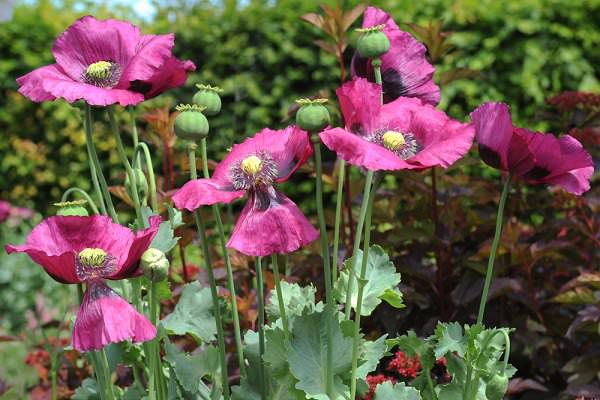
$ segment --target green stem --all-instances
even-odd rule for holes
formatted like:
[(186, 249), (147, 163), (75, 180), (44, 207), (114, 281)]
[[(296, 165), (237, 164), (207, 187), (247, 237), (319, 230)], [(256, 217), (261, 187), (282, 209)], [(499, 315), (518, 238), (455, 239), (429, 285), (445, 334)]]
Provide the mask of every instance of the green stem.
[[(135, 110), (132, 106), (127, 108), (131, 121), (131, 125), (133, 141), (133, 145), (134, 149), (137, 149), (139, 142), (139, 136), (135, 118)], [(141, 168), (141, 160), (135, 160), (135, 156), (132, 162), (135, 168)], [(147, 162), (149, 162), (148, 160), (147, 158)]]
[(92, 368), (96, 377), (96, 381), (99, 389), (99, 393), (101, 400), (108, 400), (106, 392), (104, 388), (106, 380), (103, 369), (98, 359), (98, 354), (94, 351), (92, 351), (87, 353), (89, 360), (92, 365)]
[(351, 301), (351, 297), (353, 290), (354, 279), (356, 276), (356, 267), (357, 253), (360, 246), (364, 224), (366, 217), (374, 173), (373, 171), (368, 171), (366, 177), (365, 185), (363, 193), (363, 197), (357, 225), (353, 247), (351, 267), (349, 271), (349, 276), (345, 302), (345, 319), (350, 320), (352, 306)]
[[(217, 227), (222, 251), (225, 263), (227, 278), (228, 289), (230, 292), (232, 314), (234, 329), (234, 335), (240, 371), (241, 376), (246, 376), (245, 360), (244, 356), (239, 316), (237, 305), (237, 298), (232, 266), (227, 246), (223, 223), (221, 217), (221, 211), (219, 205), (215, 203), (212, 207)], [(201, 152), (203, 171), (203, 175), (206, 180), (210, 178), (208, 167), (206, 139), (201, 139)]]
[[(213, 303), (213, 310), (215, 318), (221, 367), (223, 394), (225, 400), (230, 398), (228, 378), (228, 372), (226, 360), (226, 353), (224, 335), (217, 288), (208, 244), (205, 232), (204, 223), (198, 209), (194, 213), (195, 220), (198, 228), (198, 234), (200, 239), (206, 267)], [(188, 143), (188, 151), (190, 170), (190, 176), (192, 180), (197, 179), (196, 162), (195, 152), (197, 147), (196, 143)]]
[(139, 196), (137, 189), (137, 183), (135, 174), (125, 152), (115, 115), (113, 107), (111, 106), (107, 108), (108, 112), (110, 127), (117, 144), (117, 150), (119, 157), (125, 168), (131, 185), (131, 193), (130, 193), (133, 205), (135, 210), (138, 226), (140, 229), (145, 226), (141, 210)]
[[(149, 349), (152, 355), (150, 362), (151, 375), (153, 376), (158, 399), (162, 399), (166, 398), (166, 384), (164, 381), (164, 375), (162, 371), (162, 367), (160, 355), (160, 341), (158, 337), (149, 342)], [(160, 316), (160, 304), (157, 295), (157, 287), (156, 282), (151, 281), (149, 289), (149, 309), (150, 321), (156, 327)]]
[(143, 152), (146, 164), (146, 168), (148, 173), (149, 187), (151, 202), (151, 204), (153, 211), (158, 212), (157, 188), (154, 170), (150, 153), (148, 146), (144, 143), (138, 143), (135, 147), (133, 162), (134, 165), (140, 165), (136, 168), (141, 168), (141, 160), (139, 160), (139, 153)]
[(106, 399), (111, 400), (115, 399), (112, 382), (110, 369), (108, 361), (105, 350), (101, 348), (101, 350), (97, 352), (100, 370), (101, 368), (103, 372), (104, 382), (101, 386), (102, 391), (105, 391)]
[(278, 304), (279, 309), (283, 327), (285, 341), (288, 342), (289, 340), (289, 329), (288, 320), (286, 315), (285, 306), (281, 286), (281, 282), (277, 257), (274, 253), (271, 257), (272, 259), (272, 266), (276, 288)]
[(337, 186), (335, 219), (332, 264), (332, 283), (337, 282), (338, 265), (339, 251), (340, 227), (343, 198), (343, 190), (345, 174), (345, 162), (343, 159), (339, 159), (338, 182)]
[(94, 214), (100, 214), (100, 213), (95, 203), (89, 194), (84, 190), (80, 188), (76, 187), (71, 187), (64, 192), (61, 199), (62, 202), (66, 202), (70, 194), (75, 193), (79, 193), (88, 203)]
[[(377, 183), (377, 181), (369, 188), (365, 187), (365, 193), (367, 193), (367, 210), (365, 219), (363, 251), (361, 262), (361, 266), (360, 275), (357, 281), (358, 288), (354, 327), (352, 360), (351, 379), (351, 399), (356, 397), (358, 357), (360, 338), (360, 327), (362, 307), (362, 303), (365, 283), (370, 241), (371, 223), (372, 209)], [(349, 278), (349, 282), (355, 279), (353, 274)], [(375, 181), (379, 180), (376, 177)]]
[(57, 368), (58, 358), (59, 354), (52, 354), (51, 361), (51, 369), (50, 373), (51, 377), (51, 399), (53, 400), (57, 400)]
[(431, 376), (431, 371), (427, 371), (426, 374), (427, 384), (430, 391), (431, 392), (432, 400), (437, 400), (438, 398), (434, 388), (433, 382)]
[(496, 221), (495, 233), (490, 252), (483, 290), (480, 303), (477, 321), (477, 324), (482, 324), (484, 316), (486, 303), (488, 298), (489, 291), (493, 275), (494, 266), (494, 262), (498, 246), (500, 242), (502, 230), (503, 218), (504, 210), (510, 189), (512, 175), (509, 173), (505, 182), (499, 204)]
[(333, 398), (334, 373), (333, 368), (333, 329), (332, 325), (334, 316), (334, 300), (333, 296), (329, 248), (326, 225), (323, 208), (322, 158), (321, 157), (321, 147), (319, 135), (315, 133), (311, 138), (313, 143), (316, 172), (316, 204), (319, 223), (321, 250), (323, 259), (324, 276), (326, 296), (325, 315), (326, 313), (326, 334), (327, 340), (326, 363), (326, 394), (331, 398)]
[(259, 344), (259, 384), (262, 400), (267, 400), (267, 395), (266, 391), (264, 366), (262, 359), (265, 349), (264, 316), (265, 316), (264, 309), (264, 286), (262, 269), (261, 258), (256, 256), (256, 267), (257, 287), (258, 313), (258, 322)]
[(103, 199), (106, 205), (106, 211), (102, 201), (100, 203), (104, 214), (105, 210), (111, 217), (115, 223), (119, 223), (118, 216), (115, 210), (105, 177), (104, 177), (99, 159), (94, 145), (92, 131), (92, 124), (91, 107), (85, 102), (85, 118), (84, 122), (87, 146), (90, 159), (90, 167), (93, 174), (98, 179), (92, 179), (97, 192), (98, 197)]

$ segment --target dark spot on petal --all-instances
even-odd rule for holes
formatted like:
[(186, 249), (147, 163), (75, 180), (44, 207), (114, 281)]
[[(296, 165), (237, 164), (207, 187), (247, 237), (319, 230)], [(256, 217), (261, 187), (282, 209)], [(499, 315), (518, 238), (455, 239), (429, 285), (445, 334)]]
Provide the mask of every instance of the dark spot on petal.
[(353, 123), (350, 129), (350, 131), (358, 135), (362, 135), (365, 133), (364, 130), (363, 126), (359, 123), (355, 122), (356, 123)]
[(264, 211), (271, 207), (274, 207), (284, 202), (281, 196), (272, 186), (268, 185), (263, 185), (258, 187), (254, 187), (252, 195), (253, 201), (253, 209), (260, 211)]
[(404, 85), (402, 79), (400, 75), (396, 70), (392, 69), (388, 69), (382, 73), (382, 78), (384, 97), (384, 103), (388, 103), (400, 97), (408, 95), (408, 90)]
[(540, 166), (535, 166), (530, 170), (522, 176), (527, 180), (539, 180), (544, 178), (552, 172)]
[(479, 153), (481, 158), (485, 163), (494, 168), (501, 169), (502, 167), (500, 154), (495, 151), (485, 145), (479, 144)]
[(149, 83), (144, 81), (136, 80), (137, 81), (132, 81), (130, 85), (129, 90), (140, 93), (145, 95), (145, 94), (149, 93), (153, 86)]
[(352, 64), (355, 74), (360, 77), (367, 78), (369, 73), (369, 69), (368, 58), (364, 58), (359, 56), (358, 52), (356, 52), (352, 60)]

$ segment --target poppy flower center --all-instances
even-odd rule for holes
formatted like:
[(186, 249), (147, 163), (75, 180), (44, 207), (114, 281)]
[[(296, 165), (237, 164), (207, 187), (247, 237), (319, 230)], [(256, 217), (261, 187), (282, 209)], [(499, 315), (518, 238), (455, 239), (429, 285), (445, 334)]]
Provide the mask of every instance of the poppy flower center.
[(261, 151), (254, 154), (250, 155), (239, 161), (231, 166), (230, 171), (233, 187), (237, 190), (246, 190), (258, 186), (272, 184), (278, 175), (277, 167), (270, 153), (265, 151)]
[(244, 172), (249, 175), (256, 175), (262, 168), (262, 161), (257, 156), (253, 155), (244, 159), (241, 163), (241, 167)]
[(111, 275), (116, 269), (116, 259), (101, 248), (85, 248), (77, 254), (76, 261), (76, 273), (79, 279), (83, 282), (87, 282), (105, 278)]
[(401, 132), (397, 130), (389, 129), (382, 129), (371, 136), (369, 140), (389, 150), (403, 160), (409, 159), (415, 155), (420, 151), (422, 146), (417, 140), (414, 134), (410, 132)]
[(101, 60), (90, 64), (84, 72), (82, 77), (84, 82), (96, 86), (104, 88), (109, 88), (115, 86), (119, 80), (121, 72), (119, 65), (113, 62)]
[(98, 248), (86, 248), (80, 252), (78, 256), (80, 261), (84, 264), (93, 267), (98, 267), (102, 266), (105, 261), (107, 257), (107, 253), (103, 250)]
[(406, 143), (404, 136), (402, 133), (394, 131), (386, 131), (382, 137), (384, 146), (388, 149), (393, 151), (398, 149)]

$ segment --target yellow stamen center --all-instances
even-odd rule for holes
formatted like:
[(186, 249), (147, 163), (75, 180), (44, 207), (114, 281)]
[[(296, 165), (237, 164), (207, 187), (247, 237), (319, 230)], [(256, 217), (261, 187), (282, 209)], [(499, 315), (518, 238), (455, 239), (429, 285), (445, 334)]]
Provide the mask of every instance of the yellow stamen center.
[(99, 61), (89, 65), (85, 72), (87, 76), (97, 80), (110, 78), (112, 63), (107, 61)]
[(260, 158), (254, 155), (253, 155), (244, 159), (241, 163), (241, 167), (244, 172), (249, 175), (255, 175), (262, 170), (262, 162)]
[(99, 248), (86, 248), (80, 252), (78, 256), (80, 261), (87, 266), (98, 267), (102, 266), (106, 260), (107, 254), (105, 251)]
[(383, 134), (383, 143), (386, 148), (390, 150), (397, 150), (405, 144), (405, 139), (402, 133), (394, 131), (388, 131)]

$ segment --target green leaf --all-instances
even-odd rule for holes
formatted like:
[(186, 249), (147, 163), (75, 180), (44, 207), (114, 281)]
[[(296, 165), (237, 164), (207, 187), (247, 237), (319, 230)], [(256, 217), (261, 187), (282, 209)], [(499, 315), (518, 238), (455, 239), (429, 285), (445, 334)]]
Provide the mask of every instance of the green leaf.
[(283, 330), (279, 327), (265, 328), (265, 352), (263, 356), (263, 359), (270, 369), (274, 377), (281, 377), (285, 375), (289, 372), (289, 366), (287, 362), (287, 352), (288, 350), (284, 338)]
[(212, 299), (210, 289), (201, 287), (200, 283), (196, 281), (187, 285), (184, 287), (180, 298), (173, 312), (163, 319), (161, 323), (170, 334), (183, 335), (188, 333), (195, 337), (198, 341), (203, 341), (207, 342), (214, 339), (216, 332), (216, 325), (212, 307)]
[(169, 221), (165, 221), (160, 223), (158, 231), (151, 244), (150, 247), (163, 251), (165, 253), (167, 253), (177, 245), (179, 238), (174, 236), (174, 231)]
[[(380, 246), (375, 245), (370, 247), (367, 261), (361, 315), (366, 316), (370, 315), (377, 306), (384, 300), (394, 307), (403, 307), (402, 299), (402, 295), (397, 288), (401, 278), (394, 265), (390, 260), (388, 256)], [(344, 264), (345, 268), (341, 273), (335, 285), (335, 292), (336, 296), (341, 302), (345, 302), (347, 289), (353, 263), (353, 257), (346, 260)], [(355, 271), (356, 276), (353, 276), (353, 292), (350, 300), (353, 309), (356, 309), (358, 280), (357, 277), (359, 275), (363, 256), (363, 252), (359, 249), (356, 256)]]
[(82, 383), (82, 385), (76, 390), (74, 395), (71, 398), (74, 400), (100, 400), (99, 388), (95, 379), (91, 378), (86, 378)]
[[(288, 353), (288, 360), (291, 372), (298, 381), (296, 388), (303, 390), (309, 399), (330, 400), (325, 393), (326, 385), (326, 374), (325, 374), (327, 347), (326, 330), (327, 316), (325, 312), (316, 312), (311, 314), (304, 313), (296, 318), (290, 339), (290, 345)], [(343, 335), (337, 318), (330, 316), (332, 325), (333, 361), (334, 383), (334, 398), (341, 396), (348, 396), (348, 387), (342, 382), (342, 375), (347, 373), (351, 368), (352, 354), (352, 339)]]
[(146, 391), (138, 385), (134, 384), (127, 388), (127, 389), (123, 395), (122, 399), (120, 400), (139, 400), (145, 397), (146, 395)]
[(386, 335), (379, 337), (376, 341), (363, 341), (362, 346), (363, 350), (360, 359), (362, 361), (357, 370), (357, 376), (361, 379), (366, 379), (367, 374), (373, 371), (377, 368), (380, 359), (382, 358), (386, 351)]
[[(315, 298), (316, 288), (311, 285), (303, 287), (295, 283), (289, 283), (282, 280), (281, 284), (283, 301), (286, 312), (286, 316), (290, 319), (303, 313), (305, 309), (312, 311), (315, 309)], [(266, 311), (270, 320), (277, 320), (280, 316), (280, 312), (276, 290), (272, 290), (269, 303), (266, 308)]]
[(403, 383), (392, 384), (389, 380), (380, 384), (376, 387), (374, 400), (422, 400), (420, 393), (414, 388), (408, 387)]
[(455, 352), (462, 357), (465, 353), (465, 347), (466, 343), (461, 325), (456, 322), (450, 323), (438, 323), (436, 328), (435, 335), (437, 341), (437, 345), (435, 349), (435, 357), (439, 358), (449, 353)]
[(217, 348), (213, 346), (206, 347), (202, 353), (193, 355), (187, 354), (168, 341), (164, 344), (166, 353), (165, 359), (172, 367), (179, 382), (184, 390), (194, 393), (198, 391), (200, 380), (206, 376), (210, 376), (216, 383), (219, 373), (219, 352)]

